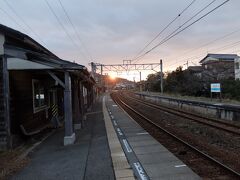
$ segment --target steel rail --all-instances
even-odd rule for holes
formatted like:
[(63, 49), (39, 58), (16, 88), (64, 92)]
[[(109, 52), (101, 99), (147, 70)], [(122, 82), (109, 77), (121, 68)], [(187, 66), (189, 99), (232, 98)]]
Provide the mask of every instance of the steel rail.
[[(212, 161), (220, 166), (225, 169), (237, 176), (240, 177), (240, 173), (236, 171), (230, 167), (222, 163), (216, 159), (212, 157), (204, 152), (198, 149), (192, 145), (180, 138), (175, 135), (162, 127), (156, 123), (151, 121), (151, 120), (131, 107), (118, 97), (118, 95), (117, 94), (118, 99), (121, 103), (123, 105), (133, 112), (139, 116), (143, 119), (151, 124), (164, 132), (178, 141), (182, 143), (191, 149), (197, 152), (206, 158)], [(116, 99), (113, 98), (118, 105), (121, 106), (116, 100)]]
[[(160, 105), (153, 104), (149, 102), (144, 101), (139, 99), (128, 96), (128, 98), (132, 99), (150, 107), (152, 107), (160, 110), (165, 111), (172, 114), (182, 117), (198, 122), (209, 126), (223, 130), (227, 132), (235, 134), (240, 135), (240, 126), (239, 126), (225, 122), (224, 122), (214, 119), (206, 117), (203, 117), (199, 115), (183, 111), (174, 109), (172, 108), (170, 109)], [(230, 129), (227, 128), (236, 128), (236, 130)], [(224, 125), (229, 127), (223, 127), (220, 125)], [(219, 123), (217, 124), (210, 124), (212, 123)], [(195, 119), (198, 118), (200, 119)], [(209, 121), (211, 122), (208, 122)]]

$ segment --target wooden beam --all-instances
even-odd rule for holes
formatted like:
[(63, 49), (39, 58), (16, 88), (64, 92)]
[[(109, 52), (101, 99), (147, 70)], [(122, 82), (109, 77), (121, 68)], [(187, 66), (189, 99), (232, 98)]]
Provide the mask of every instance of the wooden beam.
[(64, 88), (65, 88), (65, 84), (52, 72), (51, 71), (47, 71), (48, 74), (56, 81)]

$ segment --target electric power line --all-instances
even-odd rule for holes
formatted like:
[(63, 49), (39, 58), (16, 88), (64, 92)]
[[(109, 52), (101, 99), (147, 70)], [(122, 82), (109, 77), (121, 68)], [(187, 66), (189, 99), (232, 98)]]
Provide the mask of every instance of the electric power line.
[(12, 16), (6, 11), (2, 8), (0, 6), (0, 10), (10, 18), (8, 19), (10, 19), (18, 26), (24, 31), (27, 32), (27, 30), (16, 21), (13, 16)]
[[(211, 2), (204, 7), (194, 15), (186, 21), (172, 32), (159, 43), (160, 45), (160, 43), (165, 41), (166, 39), (170, 37), (180, 29), (186, 24), (192, 20), (192, 19), (198, 15), (203, 11), (208, 8), (211, 4), (212, 4), (217, 0), (212, 0)], [(146, 55), (144, 53), (142, 57)]]
[(92, 62), (93, 60), (92, 55), (90, 53), (87, 48), (84, 44), (80, 37), (80, 36), (77, 30), (75, 25), (73, 23), (67, 11), (63, 5), (61, 1), (62, 0), (58, 0), (58, 1), (60, 5), (63, 10), (63, 11), (72, 27), (78, 39), (81, 43), (82, 47), (84, 48), (91, 60)]
[(194, 51), (195, 51), (201, 48), (205, 47), (218, 41), (226, 38), (238, 32), (240, 32), (240, 29), (233, 31), (217, 38), (206, 43), (205, 43), (202, 45), (196, 48), (194, 48), (188, 51), (183, 53), (180, 57), (184, 57), (184, 55), (191, 53)]
[[(186, 24), (192, 20), (192, 19), (198, 15), (203, 11), (208, 8), (211, 4), (212, 4), (217, 0), (212, 0), (212, 1), (199, 11), (194, 15), (191, 17), (177, 28), (166, 37), (160, 42), (160, 43), (164, 41), (166, 39), (172, 35), (180, 29)], [(138, 62), (142, 57), (146, 56), (145, 55), (144, 53), (143, 55), (136, 58)]]
[(19, 18), (23, 23), (36, 37), (45, 45), (45, 44), (41, 37), (32, 29), (30, 25), (28, 25), (26, 21), (20, 16), (7, 0), (3, 0), (5, 3), (9, 8), (15, 15), (15, 16)]
[(211, 10), (205, 14), (203, 15), (199, 18), (188, 25), (182, 29), (171, 35), (172, 36), (167, 37), (164, 39), (159, 43), (143, 54), (140, 56), (136, 58), (139, 59), (143, 57), (147, 54), (154, 50), (155, 49), (159, 46), (163, 44), (171, 39), (177, 35), (191, 26), (205, 17), (219, 8), (225, 4), (229, 1), (231, 0), (225, 0), (225, 1)]
[(60, 26), (68, 37), (72, 42), (75, 47), (75, 42), (74, 41), (64, 26), (60, 20), (55, 12), (51, 6), (48, 2), (47, 0), (44, 0), (46, 3), (49, 9), (52, 13)]
[[(231, 48), (240, 44), (240, 41), (238, 41), (231, 43), (220, 47), (218, 48), (212, 49), (211, 51), (216, 53), (217, 52)], [(186, 58), (177, 62), (173, 63), (167, 66), (170, 67), (179, 63), (180, 62), (182, 62), (188, 60), (196, 59), (201, 57), (206, 53), (199, 53), (201, 54), (197, 54), (199, 55), (197, 56)]]
[[(226, 38), (227, 37), (228, 37), (240, 31), (240, 29), (233, 31), (222, 36), (208, 42), (202, 45), (201, 46), (191, 50), (184, 53), (182, 54), (188, 54), (197, 50), (201, 48), (205, 47), (218, 41)], [(190, 60), (192, 59), (190, 58), (198, 58), (202, 56), (191, 57), (189, 58), (185, 58), (183, 57), (185, 56), (179, 56), (182, 57), (185, 59), (178, 61), (177, 61), (169, 65), (170, 68), (171, 66), (183, 61), (191, 59)], [(238, 42), (238, 41), (234, 43), (233, 44), (234, 44)], [(229, 44), (231, 45), (233, 43)], [(227, 46), (229, 46), (228, 44)], [(221, 48), (223, 48), (222, 46)], [(211, 51), (213, 51), (212, 49)], [(203, 54), (202, 52), (201, 54)]]
[[(73, 46), (77, 49), (79, 49), (78, 45), (77, 45), (67, 30), (63, 24), (60, 20), (59, 18), (51, 6), (47, 0), (44, 0), (46, 3), (49, 9), (54, 16), (60, 26), (65, 33), (72, 43)], [(86, 57), (83, 53), (82, 55), (86, 58)]]
[(168, 27), (172, 24), (186, 11), (196, 0), (192, 0), (194, 1), (191, 1), (191, 3), (179, 13), (176, 17), (161, 30), (152, 40), (145, 45), (143, 49), (140, 50), (137, 54), (132, 60), (134, 61), (137, 56), (138, 58), (138, 54), (139, 56), (147, 47), (161, 35)]

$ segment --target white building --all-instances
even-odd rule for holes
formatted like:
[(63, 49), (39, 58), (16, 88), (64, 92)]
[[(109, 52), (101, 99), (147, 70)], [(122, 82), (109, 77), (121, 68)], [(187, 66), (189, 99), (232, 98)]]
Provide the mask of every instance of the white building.
[(234, 67), (235, 71), (235, 77), (236, 81), (238, 78), (240, 81), (240, 58), (239, 55), (236, 59), (235, 57), (235, 69)]

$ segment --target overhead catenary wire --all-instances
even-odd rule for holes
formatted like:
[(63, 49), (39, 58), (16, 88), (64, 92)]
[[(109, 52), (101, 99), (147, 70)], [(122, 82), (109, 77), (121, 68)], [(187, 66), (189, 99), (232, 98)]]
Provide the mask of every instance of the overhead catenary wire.
[(154, 41), (171, 25), (186, 11), (196, 0), (192, 0), (194, 1), (191, 1), (191, 3), (181, 11), (178, 15), (163, 28), (154, 38), (143, 47), (144, 48), (140, 50), (137, 54), (132, 60), (133, 62), (136, 58), (136, 56), (137, 58), (139, 54), (140, 55), (150, 44)]
[(170, 36), (166, 38), (156, 45), (149, 50), (147, 51), (143, 54), (136, 58), (138, 59), (142, 58), (147, 54), (148, 54), (152, 51), (158, 47), (171, 39), (191, 26), (199, 21), (213, 12), (225, 4), (229, 1), (231, 0), (225, 0), (225, 1), (211, 10), (209, 11), (205, 14), (200, 17), (185, 27), (175, 33)]
[(76, 35), (76, 36), (84, 49), (85, 49), (86, 52), (90, 58), (91, 61), (93, 61), (92, 55), (91, 54), (88, 49), (83, 42), (82, 39), (81, 39), (76, 27), (72, 21), (67, 11), (61, 1), (62, 0), (58, 0), (58, 1), (60, 5), (63, 10), (63, 11), (72, 27)]

